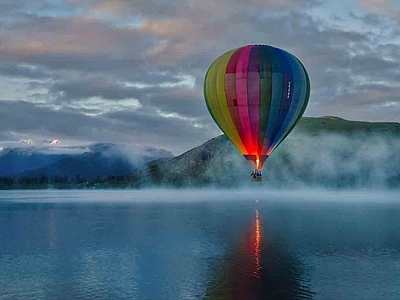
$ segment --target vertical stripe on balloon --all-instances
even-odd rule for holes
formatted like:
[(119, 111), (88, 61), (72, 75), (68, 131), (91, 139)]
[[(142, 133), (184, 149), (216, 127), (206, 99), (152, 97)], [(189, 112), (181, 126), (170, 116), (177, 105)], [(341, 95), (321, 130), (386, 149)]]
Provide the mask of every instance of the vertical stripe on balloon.
[(207, 106), (214, 119), (218, 119), (220, 128), (233, 143), (238, 147), (241, 152), (246, 150), (237, 132), (235, 124), (234, 124), (227, 105), (225, 89), (225, 69), (228, 61), (234, 50), (233, 50), (220, 56), (219, 58), (209, 69), (206, 76), (205, 93)]
[[(279, 132), (285, 120), (291, 105), (292, 98), (293, 72), (290, 60), (290, 58), (285, 55), (285, 52), (279, 49), (275, 48), (275, 52), (281, 65), (283, 77), (282, 92), (280, 102), (280, 108), (278, 113), (278, 117), (274, 125), (273, 131), (271, 135), (271, 143), (270, 147), (273, 147), (273, 144), (276, 139)], [(267, 152), (270, 154), (270, 151)]]
[(237, 62), (236, 67), (236, 78), (235, 82), (237, 101), (239, 113), (240, 118), (243, 131), (243, 141), (247, 146), (248, 154), (255, 154), (256, 149), (254, 147), (251, 134), (251, 130), (249, 110), (248, 87), (248, 73), (249, 61), (250, 53), (252, 46), (246, 46), (242, 51)]
[(227, 129), (226, 127), (225, 131), (230, 140), (235, 144), (237, 144), (237, 147), (242, 151), (245, 149), (234, 124), (228, 107), (226, 94), (225, 87), (225, 70), (228, 62), (233, 52), (231, 51), (222, 56), (220, 60), (221, 64), (217, 71), (216, 84), (217, 91), (220, 107), (226, 123)]
[(306, 89), (307, 89), (306, 81), (301, 80), (305, 77), (304, 70), (299, 61), (288, 54), (286, 54), (287, 58), (292, 64), (293, 78), (291, 89), (292, 99), (290, 107), (285, 120), (275, 138), (272, 145), (270, 151), (277, 147), (280, 143), (287, 135), (292, 129), (300, 115), (301, 110), (304, 105)]
[(258, 154), (263, 154), (262, 150), (265, 138), (270, 112), (272, 92), (272, 63), (269, 52), (270, 51), (268, 46), (259, 46), (260, 77), (259, 85), (260, 93), (260, 101), (259, 113), (260, 111), (259, 120), (259, 127), (258, 134), (259, 132), (258, 150)]
[(239, 58), (244, 48), (244, 47), (238, 49), (233, 53), (228, 62), (226, 68), (225, 73), (225, 88), (228, 107), (232, 118), (239, 136), (246, 150), (246, 151), (241, 154), (249, 154), (250, 149), (249, 148), (249, 144), (246, 143), (246, 133), (242, 125), (241, 118), (240, 119), (239, 109), (236, 90), (236, 66)]
[(266, 131), (262, 152), (266, 153), (270, 147), (273, 141), (273, 134), (278, 117), (279, 112), (281, 104), (282, 95), (283, 75), (281, 72), (276, 72), (277, 64), (274, 62), (272, 66), (272, 89), (271, 102), (268, 121)]
[(260, 69), (259, 52), (259, 48), (255, 46), (251, 48), (248, 65), (247, 86), (247, 91), (248, 105), (251, 134), (253, 149), (252, 148), (253, 154), (258, 155), (258, 144), (259, 128), (260, 106)]

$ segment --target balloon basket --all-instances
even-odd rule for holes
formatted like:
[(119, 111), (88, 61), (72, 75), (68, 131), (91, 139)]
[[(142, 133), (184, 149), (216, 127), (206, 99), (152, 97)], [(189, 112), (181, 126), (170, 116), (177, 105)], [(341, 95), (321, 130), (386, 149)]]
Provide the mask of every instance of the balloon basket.
[(262, 180), (262, 176), (261, 171), (260, 171), (256, 169), (256, 170), (252, 172), (251, 176), (251, 180), (254, 182), (261, 182)]

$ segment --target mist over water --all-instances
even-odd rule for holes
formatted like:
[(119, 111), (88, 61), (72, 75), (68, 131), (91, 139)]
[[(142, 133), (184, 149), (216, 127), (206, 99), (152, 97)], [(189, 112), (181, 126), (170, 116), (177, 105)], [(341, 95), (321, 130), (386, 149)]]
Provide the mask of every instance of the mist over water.
[[(299, 134), (289, 137), (286, 145), (282, 144), (282, 149), (277, 148), (278, 160), (275, 165), (272, 161), (269, 175), (273, 176), (274, 172), (278, 172), (279, 176), (291, 181), (296, 186), (307, 186), (311, 188), (319, 187), (336, 188), (350, 188), (354, 189), (365, 188), (387, 188), (400, 186), (400, 138), (394, 135), (375, 133), (366, 133), (344, 134), (327, 133), (314, 135), (304, 134)], [(279, 166), (287, 166), (280, 171)]]
[(399, 299), (400, 257), (400, 197), (397, 191), (330, 192), (326, 191), (199, 190), (174, 191), (170, 190), (150, 190), (146, 191), (5, 191), (0, 194), (0, 299), (240, 299)]
[[(354, 189), (400, 189), (400, 139), (398, 135), (387, 132), (344, 132), (340, 133), (328, 132), (319, 129), (314, 132), (309, 128), (307, 132), (295, 129), (267, 160), (263, 168), (263, 182), (256, 185), (274, 189)], [(174, 162), (174, 165), (168, 166), (167, 172), (186, 175), (186, 178), (181, 179), (182, 185), (186, 187), (202, 185), (206, 186), (243, 187), (254, 188), (254, 184), (250, 180), (250, 174), (253, 168), (225, 137), (220, 137), (201, 148), (201, 154), (193, 150), (191, 155), (183, 156)], [(173, 182), (176, 175), (169, 176), (169, 182)]]
[(26, 202), (39, 203), (103, 203), (108, 204), (141, 203), (176, 203), (217, 202), (234, 202), (249, 201), (255, 199), (263, 199), (270, 202), (350, 202), (376, 202), (387, 203), (389, 202), (400, 203), (400, 190), (365, 189), (361, 190), (297, 189), (266, 189), (256, 183), (252, 188), (224, 189), (195, 188), (187, 189), (168, 189), (158, 188), (139, 190), (26, 190), (13, 190), (9, 191), (5, 190), (1, 192), (0, 201), (20, 203)]

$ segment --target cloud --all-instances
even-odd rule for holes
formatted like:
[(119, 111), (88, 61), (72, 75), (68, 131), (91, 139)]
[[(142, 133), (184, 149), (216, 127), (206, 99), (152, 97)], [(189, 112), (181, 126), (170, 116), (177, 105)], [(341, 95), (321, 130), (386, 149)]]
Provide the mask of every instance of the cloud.
[(56, 145), (61, 143), (61, 141), (56, 139), (50, 142), (52, 143), (49, 144), (53, 145)]
[[(5, 117), (2, 132), (30, 133), (63, 139), (92, 140), (133, 140), (132, 136), (144, 143), (169, 143), (178, 152), (196, 145), (220, 131), (212, 122), (204, 103), (202, 87), (205, 72), (213, 60), (223, 52), (245, 44), (268, 44), (283, 48), (297, 56), (305, 65), (310, 76), (312, 89), (309, 107), (305, 114), (311, 116), (336, 115), (352, 119), (400, 121), (398, 112), (400, 68), (400, 32), (397, 20), (393, 17), (397, 7), (395, 2), (383, 1), (366, 1), (357, 4), (364, 12), (353, 11), (332, 20), (316, 13), (314, 8), (323, 9), (323, 3), (312, 0), (293, 1), (259, 0), (242, 1), (236, 0), (207, 0), (203, 2), (175, 0), (161, 3), (155, 0), (143, 1), (113, 0), (85, 1), (67, 0), (52, 4), (45, 1), (19, 1), (2, 1), (0, 8), (0, 86), (7, 86), (12, 78), (13, 89), (0, 95), (0, 100), (19, 100), (25, 94), (25, 102), (0, 103), (1, 109), (21, 116)], [(201, 128), (208, 128), (208, 133), (201, 132)], [(17, 119), (23, 124), (14, 124)]]
[(10, 132), (4, 132), (0, 131), (0, 141), (7, 142), (14, 142), (19, 141), (18, 137), (16, 137), (16, 135), (14, 133)]
[[(29, 139), (33, 141), (53, 140), (55, 136), (59, 139), (65, 141), (66, 146), (70, 141), (91, 142), (102, 142), (123, 143), (133, 146), (131, 148), (164, 145), (164, 148), (171, 150), (175, 154), (179, 154), (194, 145), (198, 145), (218, 134), (218, 130), (209, 127), (212, 123), (207, 120), (196, 119), (167, 114), (159, 111), (140, 109), (136, 111), (122, 111), (104, 114), (99, 116), (88, 116), (77, 110), (69, 109), (54, 110), (27, 102), (15, 101), (0, 102), (0, 137), (6, 138), (0, 144), (7, 141), (12, 132), (17, 132), (16, 137), (23, 139)], [(178, 138), (180, 142), (176, 143)]]
[(396, 19), (400, 20), (400, 6), (398, 2), (394, 0), (366, 0), (368, 1), (363, 1), (359, 3), (359, 6), (372, 12), (377, 14), (390, 16), (395, 18)]
[(20, 142), (24, 144), (30, 145), (34, 144), (34, 141), (30, 139), (21, 139)]

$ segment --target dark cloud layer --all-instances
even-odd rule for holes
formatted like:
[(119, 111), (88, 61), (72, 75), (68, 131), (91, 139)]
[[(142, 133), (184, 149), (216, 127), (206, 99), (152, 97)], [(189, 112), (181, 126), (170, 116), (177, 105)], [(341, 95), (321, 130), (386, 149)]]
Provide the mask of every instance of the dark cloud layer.
[(94, 117), (86, 115), (79, 111), (67, 108), (56, 110), (21, 101), (1, 101), (0, 106), (0, 138), (4, 141), (17, 141), (29, 137), (34, 141), (46, 139), (51, 140), (55, 138), (65, 141), (96, 142), (107, 142), (111, 141), (129, 144), (134, 148), (149, 146), (162, 146), (178, 153), (195, 145), (199, 145), (205, 140), (219, 133), (207, 118), (199, 120), (170, 118), (161, 116), (151, 110), (121, 111), (113, 113), (109, 113)]
[(12, 95), (0, 93), (0, 143), (12, 135), (55, 138), (84, 141), (124, 141), (169, 147), (176, 152), (181, 152), (219, 133), (209, 116), (204, 103), (202, 89), (204, 75), (212, 60), (223, 52), (245, 44), (268, 44), (283, 48), (300, 58), (309, 72), (312, 88), (310, 103), (305, 115), (336, 115), (351, 119), (381, 121), (400, 121), (400, 34), (396, 8), (388, 2), (366, 1), (349, 5), (347, 14), (332, 12), (322, 15), (312, 9), (323, 9), (325, 2), (310, 0), (250, 0), (246, 2), (237, 0), (173, 1), (164, 2), (156, 1), (113, 0), (85, 1), (67, 0), (54, 2), (48, 1), (7, 1), (0, 2), (0, 78), (14, 80), (15, 89), (26, 95), (25, 102), (12, 101)]

